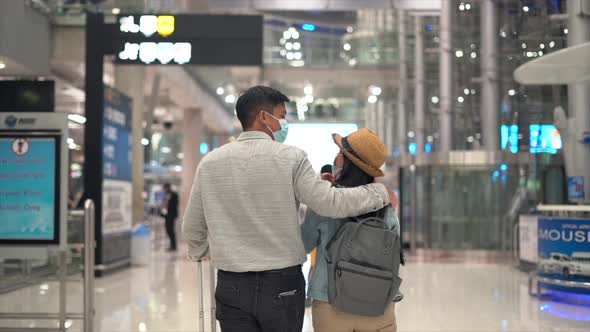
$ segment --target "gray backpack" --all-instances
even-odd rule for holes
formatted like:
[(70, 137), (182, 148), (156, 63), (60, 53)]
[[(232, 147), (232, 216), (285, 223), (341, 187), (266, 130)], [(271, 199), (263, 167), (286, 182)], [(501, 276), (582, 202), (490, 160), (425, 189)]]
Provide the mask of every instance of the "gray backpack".
[(388, 305), (392, 302), (400, 287), (402, 281), (398, 276), (402, 256), (400, 238), (396, 231), (389, 230), (381, 218), (371, 217), (353, 222), (347, 222), (342, 225), (327, 246), (328, 276), (328, 291), (329, 303), (344, 312), (368, 316), (379, 316), (383, 315)]

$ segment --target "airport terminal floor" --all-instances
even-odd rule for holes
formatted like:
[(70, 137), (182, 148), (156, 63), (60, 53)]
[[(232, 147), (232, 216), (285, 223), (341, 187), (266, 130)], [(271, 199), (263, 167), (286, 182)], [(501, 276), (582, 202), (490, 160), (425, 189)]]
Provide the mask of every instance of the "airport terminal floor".
[[(587, 332), (590, 325), (590, 296), (574, 296), (559, 292), (540, 299), (528, 295), (527, 275), (510, 266), (505, 259), (497, 257), (489, 258), (477, 254), (471, 255), (422, 254), (410, 256), (408, 264), (402, 271), (404, 300), (395, 307), (399, 332), (485, 332), (508, 331), (512, 332), (565, 331)], [(106, 332), (197, 332), (198, 312), (197, 264), (183, 257), (185, 246), (181, 246), (179, 254), (153, 250), (149, 265), (132, 267), (97, 280), (96, 289), (96, 314), (95, 331)], [(53, 283), (43, 283), (0, 296), (0, 306), (5, 311), (50, 311), (57, 306), (57, 289)], [(80, 288), (72, 284), (68, 289), (71, 310), (80, 308)], [(312, 332), (310, 308), (306, 313), (303, 332)], [(67, 331), (80, 331), (80, 324), (74, 320)], [(26, 327), (43, 327), (41, 323), (18, 322)]]

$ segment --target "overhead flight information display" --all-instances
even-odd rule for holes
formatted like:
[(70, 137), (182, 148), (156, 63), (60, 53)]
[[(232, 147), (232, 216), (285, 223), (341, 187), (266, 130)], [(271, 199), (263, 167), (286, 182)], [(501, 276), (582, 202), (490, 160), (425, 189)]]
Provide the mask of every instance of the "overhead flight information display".
[(13, 135), (0, 135), (0, 243), (59, 243), (59, 182), (55, 179), (59, 179), (60, 159), (59, 152), (60, 140), (59, 136), (45, 135)]

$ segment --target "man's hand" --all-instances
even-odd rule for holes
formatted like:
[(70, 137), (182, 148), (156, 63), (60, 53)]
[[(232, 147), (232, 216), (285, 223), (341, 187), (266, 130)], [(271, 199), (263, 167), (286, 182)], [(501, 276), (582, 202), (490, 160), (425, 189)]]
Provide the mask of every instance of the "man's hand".
[(385, 186), (388, 192), (390, 201), (392, 208), (396, 209), (398, 205), (398, 197), (396, 193), (389, 188), (390, 187)]

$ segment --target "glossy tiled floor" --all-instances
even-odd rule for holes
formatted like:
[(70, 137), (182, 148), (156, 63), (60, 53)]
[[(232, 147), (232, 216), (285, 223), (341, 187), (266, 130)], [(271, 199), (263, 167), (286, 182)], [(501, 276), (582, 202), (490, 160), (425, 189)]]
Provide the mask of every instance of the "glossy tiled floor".
[[(403, 271), (404, 282), (402, 288), (406, 298), (397, 308), (398, 331), (442, 331), (446, 332), (505, 331), (523, 332), (534, 331), (590, 331), (590, 296), (574, 298), (575, 304), (564, 303), (562, 298), (538, 300), (527, 295), (527, 276), (505, 264), (493, 263), (436, 262), (415, 259)], [(102, 332), (123, 332), (140, 331), (163, 332), (180, 332), (197, 331), (198, 315), (196, 264), (177, 255), (154, 251), (149, 266), (131, 268), (97, 280), (96, 291), (97, 316), (95, 330)], [(48, 311), (57, 308), (57, 286), (53, 283), (46, 283), (0, 296), (0, 312)], [(73, 283), (68, 287), (69, 311), (79, 311), (81, 300), (80, 286)], [(38, 322), (25, 322), (3, 321), (1, 326), (48, 326)], [(313, 331), (308, 310), (304, 331)], [(80, 331), (80, 324), (74, 321), (70, 330)]]

